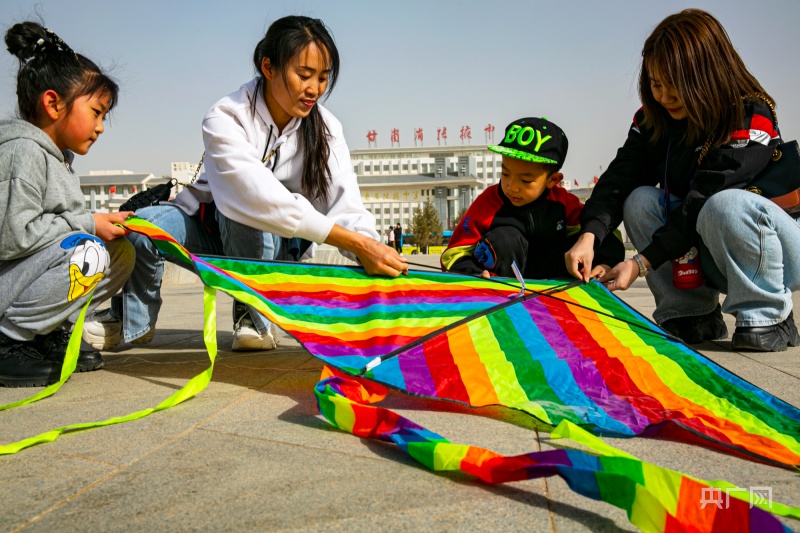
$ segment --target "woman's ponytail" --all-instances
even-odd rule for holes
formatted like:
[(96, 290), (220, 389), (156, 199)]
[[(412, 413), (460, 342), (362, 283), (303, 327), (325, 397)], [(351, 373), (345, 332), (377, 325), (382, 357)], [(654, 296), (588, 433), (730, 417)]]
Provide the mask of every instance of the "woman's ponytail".
[(301, 182), (302, 191), (305, 196), (312, 200), (318, 199), (325, 203), (329, 200), (330, 171), (328, 161), (330, 154), (329, 138), (330, 134), (326, 124), (316, 104), (307, 117), (303, 119), (299, 132), (304, 143), (304, 170)]

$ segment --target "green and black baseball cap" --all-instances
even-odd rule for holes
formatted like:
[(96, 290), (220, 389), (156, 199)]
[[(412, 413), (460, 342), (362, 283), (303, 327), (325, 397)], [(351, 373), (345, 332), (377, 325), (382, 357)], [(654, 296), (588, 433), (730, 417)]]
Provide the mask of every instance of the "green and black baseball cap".
[(491, 151), (513, 158), (531, 162), (556, 165), (560, 169), (565, 161), (568, 149), (568, 140), (563, 130), (554, 123), (544, 118), (529, 117), (516, 120), (507, 126), (504, 137), (499, 145), (491, 145), (486, 147)]

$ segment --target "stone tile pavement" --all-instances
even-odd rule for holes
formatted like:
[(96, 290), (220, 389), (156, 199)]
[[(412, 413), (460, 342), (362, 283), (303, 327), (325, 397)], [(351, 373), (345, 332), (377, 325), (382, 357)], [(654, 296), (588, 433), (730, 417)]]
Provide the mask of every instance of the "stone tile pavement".
[[(129, 423), (64, 435), (53, 443), (38, 445), (0, 460), (0, 531), (104, 531), (604, 531), (635, 530), (622, 511), (573, 493), (559, 477), (491, 486), (464, 475), (433, 474), (391, 445), (359, 439), (329, 427), (318, 415), (313, 390), (322, 365), (286, 336), (275, 351), (243, 354), (228, 351), (231, 340), (230, 298), (220, 293), (218, 309), (219, 353), (212, 382), (200, 395), (178, 406)], [(152, 345), (125, 345), (105, 354), (107, 365), (102, 371), (74, 375), (56, 395), (31, 405), (0, 413), (0, 438), (5, 444), (68, 424), (103, 420), (156, 405), (208, 365), (202, 338), (202, 287), (199, 282), (169, 284), (164, 291), (164, 307)], [(391, 393), (382, 404), (457, 442), (483, 446), (507, 455), (551, 448), (547, 434), (538, 431), (529, 416), (496, 408), (473, 409)], [(772, 486), (774, 500), (800, 507), (800, 477), (795, 473), (738, 459), (699, 447), (649, 439), (607, 439), (614, 445), (643, 459), (702, 478), (725, 479), (743, 487)], [(777, 354), (731, 353), (729, 340), (701, 345), (701, 351), (716, 362), (792, 404), (800, 405), (800, 348)], [(652, 296), (639, 282), (623, 298), (646, 315), (653, 311)], [(29, 396), (34, 389), (0, 389), (0, 405)], [(438, 256), (410, 256), (411, 261), (437, 264)], [(791, 528), (800, 529), (800, 522), (785, 521)]]

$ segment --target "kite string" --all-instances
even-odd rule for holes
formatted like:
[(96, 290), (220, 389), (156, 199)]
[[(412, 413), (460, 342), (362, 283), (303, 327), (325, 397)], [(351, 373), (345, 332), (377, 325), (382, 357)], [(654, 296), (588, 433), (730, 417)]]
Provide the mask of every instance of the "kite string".
[[(420, 338), (389, 353), (381, 356), (377, 356), (371, 360), (355, 375), (361, 377), (365, 376), (367, 372), (384, 362), (406, 352), (412, 348), (475, 319), (503, 309), (513, 304), (523, 302), (532, 298), (542, 296), (613, 319), (650, 334), (683, 344), (682, 340), (660, 330), (654, 330), (641, 324), (619, 317), (607, 312), (589, 307), (573, 301), (557, 298), (552, 295), (586, 284), (582, 279), (577, 279), (540, 291), (529, 289), (524, 289), (529, 293), (487, 308), (477, 313), (461, 319)], [(491, 277), (488, 281), (493, 281), (519, 289), (520, 287)], [(482, 276), (474, 275), (467, 276), (485, 280)], [(460, 276), (463, 274), (451, 274)], [(642, 316), (644, 320), (649, 320)]]
[[(592, 308), (579, 303), (558, 298), (554, 298), (553, 295), (586, 284), (582, 279), (575, 279), (542, 291), (537, 291), (532, 289), (524, 288), (525, 292), (531, 293), (526, 296), (536, 295), (547, 296), (563, 303), (596, 313), (616, 320), (654, 335), (659, 336), (674, 342), (678, 342), (683, 344), (683, 340), (666, 332), (653, 330), (638, 323), (623, 319), (601, 310)], [(484, 278), (480, 275), (444, 272), (446, 274), (461, 275), (494, 282), (517, 289), (521, 286), (501, 280), (496, 277)], [(410, 265), (428, 268), (435, 268), (426, 265), (410, 262), (407, 263)], [(590, 283), (597, 280), (590, 280)], [(653, 322), (643, 317), (651, 323)]]

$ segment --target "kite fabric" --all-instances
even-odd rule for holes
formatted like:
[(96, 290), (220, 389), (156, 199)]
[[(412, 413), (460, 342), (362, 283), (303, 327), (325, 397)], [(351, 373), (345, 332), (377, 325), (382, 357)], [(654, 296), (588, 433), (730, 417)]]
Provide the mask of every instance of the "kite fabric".
[(454, 401), (477, 407), (499, 405), (523, 411), (551, 426), (568, 421), (601, 436), (654, 436), (712, 447), (739, 456), (787, 468), (800, 466), (800, 410), (741, 379), (664, 332), (595, 281), (550, 294), (562, 281), (531, 281), (523, 297), (517, 285), (441, 272), (412, 272), (400, 279), (370, 277), (360, 268), (340, 266), (261, 261), (191, 255), (162, 230), (136, 217), (126, 220), (126, 228), (149, 236), (162, 252), (193, 268), (205, 283), (251, 305), (300, 342), (312, 354), (335, 368), (417, 396)]
[[(216, 288), (251, 304), (327, 364), (315, 391), (320, 412), (332, 425), (358, 436), (392, 442), (433, 471), (461, 471), (491, 484), (560, 475), (576, 493), (625, 509), (631, 523), (645, 531), (791, 531), (769, 513), (800, 519), (800, 509), (741, 497), (748, 492), (723, 481), (704, 481), (644, 462), (606, 444), (590, 433), (625, 436), (656, 435), (718, 447), (731, 453), (786, 467), (798, 466), (798, 410), (728, 372), (664, 333), (598, 284), (579, 285), (536, 281), (528, 295), (512, 284), (448, 274), (413, 272), (401, 279), (370, 277), (360, 268), (247, 260), (192, 255), (161, 229), (133, 216), (124, 226), (149, 237), (166, 256), (195, 270), (204, 282), (204, 340), (209, 352), (210, 366), (157, 406), (101, 422), (68, 425), (0, 448), (0, 454), (9, 454), (39, 443), (53, 441), (62, 433), (130, 421), (170, 407), (202, 391), (211, 379), (216, 352)], [(474, 446), (456, 444), (386, 409), (370, 406), (384, 397), (389, 387), (425, 397), (461, 402), (473, 406), (500, 405), (524, 411), (551, 426), (551, 439), (564, 437), (591, 450), (559, 449), (508, 457)], [(73, 334), (59, 387), (69, 376), (77, 358), (79, 334)], [(2, 408), (40, 399), (41, 395)]]
[(505, 456), (480, 447), (451, 443), (441, 436), (387, 409), (371, 406), (386, 396), (387, 388), (339, 372), (325, 366), (321, 380), (315, 388), (320, 413), (332, 425), (360, 437), (393, 443), (432, 471), (460, 471), (477, 477), (488, 484), (556, 476), (563, 478), (572, 490), (584, 496), (610, 504), (626, 511), (629, 521), (645, 532), (669, 532), (686, 531), (726, 533), (730, 531), (775, 532), (792, 531), (769, 512), (800, 519), (800, 508), (792, 508), (770, 501), (753, 499), (753, 493), (721, 481), (705, 481), (642, 461), (606, 444), (565, 419), (551, 434), (551, 438), (567, 437), (589, 449), (592, 453), (571, 449), (557, 449), (514, 456)]

